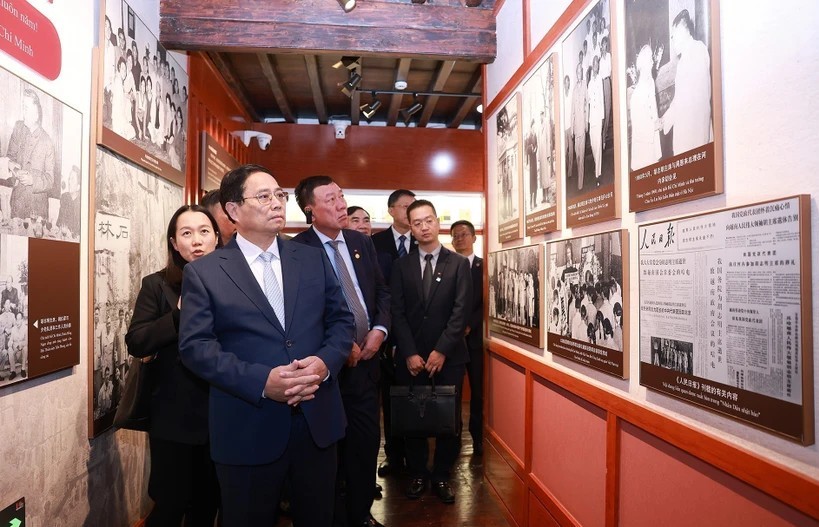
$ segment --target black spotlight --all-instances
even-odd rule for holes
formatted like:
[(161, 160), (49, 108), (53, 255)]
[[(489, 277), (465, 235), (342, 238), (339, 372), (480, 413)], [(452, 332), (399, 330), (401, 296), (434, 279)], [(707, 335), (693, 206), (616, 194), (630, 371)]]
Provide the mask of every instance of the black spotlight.
[(356, 6), (356, 0), (338, 0), (338, 2), (345, 12), (349, 12), (353, 10)]
[(399, 112), (405, 124), (408, 124), (412, 116), (420, 111), (424, 106), (418, 101), (417, 94), (414, 94), (413, 104), (406, 108), (399, 110)]
[(341, 90), (344, 94), (351, 98), (353, 93), (361, 82), (362, 80), (362, 76), (356, 72), (351, 72), (350, 77), (347, 82), (344, 83)]
[(375, 92), (372, 93), (373, 99), (371, 103), (360, 106), (360, 110), (368, 122), (369, 122), (376, 112), (381, 106), (382, 104), (380, 100), (378, 100)]

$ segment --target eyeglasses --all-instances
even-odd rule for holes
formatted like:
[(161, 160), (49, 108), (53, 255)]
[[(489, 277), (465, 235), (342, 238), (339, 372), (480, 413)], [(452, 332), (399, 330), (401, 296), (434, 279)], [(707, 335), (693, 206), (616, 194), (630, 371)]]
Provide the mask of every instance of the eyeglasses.
[(243, 196), (242, 201), (250, 199), (256, 199), (260, 205), (268, 205), (275, 198), (282, 203), (286, 203), (289, 198), (289, 193), (285, 191), (281, 190), (277, 190), (273, 192), (262, 192), (254, 196)]
[(438, 219), (432, 216), (428, 217), (423, 219), (416, 220), (411, 223), (411, 227), (419, 228), (423, 225), (430, 227), (434, 225), (437, 220)]

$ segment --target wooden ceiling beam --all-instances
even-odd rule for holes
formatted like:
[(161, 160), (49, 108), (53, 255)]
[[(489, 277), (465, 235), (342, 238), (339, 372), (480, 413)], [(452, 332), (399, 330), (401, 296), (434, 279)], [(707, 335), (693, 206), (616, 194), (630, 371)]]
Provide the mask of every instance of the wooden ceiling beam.
[[(387, 123), (388, 126), (395, 126), (404, 94), (395, 94), (391, 96), (390, 105), (388, 110)], [(399, 61), (395, 76), (394, 81), (403, 80), (407, 79), (411, 64), (411, 59), (407, 58), (402, 58)]]
[(296, 119), (291, 109), (281, 84), (275, 65), (272, 60), (272, 57), (264, 53), (256, 53), (265, 78), (267, 80), (279, 108), (286, 122), (295, 123)]
[(320, 124), (328, 124), (328, 114), (321, 86), (320, 77), (318, 69), (318, 61), (316, 55), (305, 55), (304, 59), (307, 70), (308, 78), (315, 106), (317, 118)]
[[(481, 103), (481, 98), (466, 98), (459, 107), (454, 117), (448, 124), (448, 128), (458, 128), (469, 113), (475, 108), (476, 104)], [(480, 67), (474, 73), (466, 87), (466, 90), (471, 93), (480, 94), (482, 90), (482, 75)]]
[(235, 95), (238, 101), (253, 120), (260, 123), (261, 119), (246, 93), (241, 82), (237, 78), (236, 74), (233, 68), (225, 58), (219, 52), (208, 52), (207, 56)]
[(365, 55), (397, 55), (403, 57), (444, 60), (453, 59), (486, 63), (494, 61), (497, 46), (495, 19), (491, 10), (432, 4), (395, 3), (376, 0), (361, 2), (351, 13), (344, 13), (337, 3), (324, 0), (244, 0), (240, 2), (215, 2), (211, 0), (160, 0), (160, 41), (168, 49), (250, 52), (273, 49), (277, 52), (317, 52)]
[[(455, 61), (442, 61), (438, 66), (436, 70), (435, 76), (430, 86), (428, 91), (444, 91), (444, 87), (455, 65)], [(424, 108), (420, 117), (418, 127), (426, 127), (433, 113), (439, 98), (436, 94), (427, 97), (424, 103)]]

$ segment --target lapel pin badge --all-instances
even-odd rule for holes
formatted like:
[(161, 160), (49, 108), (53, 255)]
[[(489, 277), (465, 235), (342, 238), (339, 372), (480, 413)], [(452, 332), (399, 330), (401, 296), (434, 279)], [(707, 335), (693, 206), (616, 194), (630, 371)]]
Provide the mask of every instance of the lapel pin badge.
[(354, 253), (354, 258), (356, 259), (360, 259), (360, 255), (356, 250)]

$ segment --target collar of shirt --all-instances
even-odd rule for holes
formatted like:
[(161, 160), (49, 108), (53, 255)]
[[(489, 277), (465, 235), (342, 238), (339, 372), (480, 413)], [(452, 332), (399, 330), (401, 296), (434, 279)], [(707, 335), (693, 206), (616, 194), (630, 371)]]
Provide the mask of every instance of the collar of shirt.
[(436, 267), (438, 258), (440, 254), (442, 246), (440, 243), (433, 251), (429, 252), (424, 252), (419, 246), (419, 254), (422, 272), (425, 266), (425, 254), (432, 254), (431, 262), (433, 269)]
[[(248, 264), (252, 264), (259, 256), (264, 251), (237, 232), (236, 237), (237, 244)], [(276, 238), (271, 245), (265, 251), (274, 254), (275, 260), (280, 260), (278, 244), (278, 238)]]
[(390, 229), (393, 235), (395, 246), (397, 247), (399, 240), (399, 236), (406, 236), (405, 248), (407, 248), (408, 252), (409, 242), (411, 238), (411, 232), (407, 231), (406, 233), (402, 234), (397, 231), (393, 225), (390, 225)]
[(343, 231), (340, 231), (335, 239), (332, 239), (323, 233), (316, 229), (314, 225), (311, 227), (316, 235), (317, 235), (323, 247), (328, 241), (338, 241), (346, 245), (346, 242), (343, 235)]

